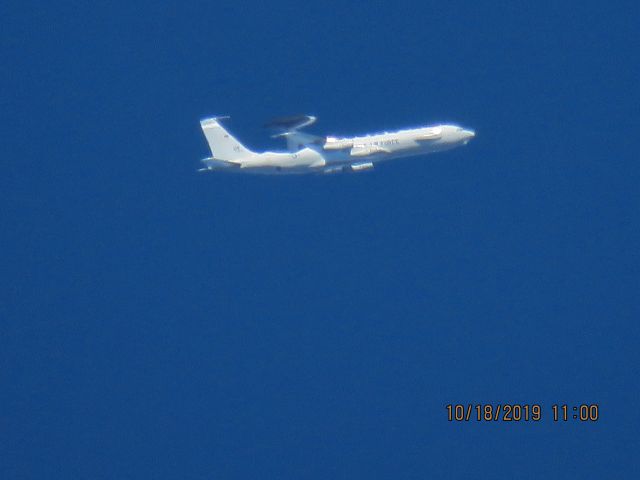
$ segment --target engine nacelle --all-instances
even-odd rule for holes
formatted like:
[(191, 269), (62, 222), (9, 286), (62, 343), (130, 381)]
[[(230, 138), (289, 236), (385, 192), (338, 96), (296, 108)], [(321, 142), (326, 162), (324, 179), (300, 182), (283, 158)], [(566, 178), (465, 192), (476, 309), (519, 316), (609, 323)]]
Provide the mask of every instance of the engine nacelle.
[(357, 163), (351, 164), (351, 170), (355, 172), (364, 170), (373, 169), (375, 165), (371, 162), (365, 162), (363, 163)]

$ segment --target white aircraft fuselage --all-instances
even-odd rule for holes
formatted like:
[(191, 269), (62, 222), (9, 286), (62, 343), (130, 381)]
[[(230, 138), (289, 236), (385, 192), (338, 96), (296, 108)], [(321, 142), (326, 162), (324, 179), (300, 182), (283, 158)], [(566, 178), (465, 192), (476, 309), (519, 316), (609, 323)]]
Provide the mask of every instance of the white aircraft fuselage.
[(201, 121), (201, 126), (209, 144), (213, 156), (202, 160), (204, 167), (201, 171), (223, 170), (250, 173), (275, 174), (332, 173), (348, 171), (355, 172), (372, 168), (375, 163), (413, 156), (418, 156), (447, 150), (467, 144), (476, 135), (473, 131), (454, 125), (441, 125), (401, 130), (355, 137), (319, 137), (293, 130), (280, 135), (286, 138), (290, 152), (269, 152), (257, 153), (249, 150), (241, 144), (223, 128), (217, 117)]

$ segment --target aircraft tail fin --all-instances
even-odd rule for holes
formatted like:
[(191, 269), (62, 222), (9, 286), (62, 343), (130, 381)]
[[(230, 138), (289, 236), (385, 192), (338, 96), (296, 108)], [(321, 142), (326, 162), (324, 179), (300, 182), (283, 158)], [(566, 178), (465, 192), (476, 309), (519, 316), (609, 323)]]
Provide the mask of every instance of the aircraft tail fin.
[(222, 126), (218, 120), (229, 117), (216, 117), (201, 120), (201, 127), (209, 145), (213, 158), (230, 162), (239, 160), (245, 158), (255, 153), (245, 147)]

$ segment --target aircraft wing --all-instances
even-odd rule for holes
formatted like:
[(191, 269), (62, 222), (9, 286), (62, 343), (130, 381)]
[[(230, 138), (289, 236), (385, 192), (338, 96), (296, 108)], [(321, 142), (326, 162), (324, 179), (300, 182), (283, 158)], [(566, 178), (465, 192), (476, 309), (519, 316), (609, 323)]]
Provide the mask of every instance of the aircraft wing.
[(350, 151), (350, 155), (353, 157), (364, 157), (375, 154), (382, 153), (390, 153), (390, 150), (378, 145), (372, 145), (368, 146), (360, 145), (355, 145)]
[(318, 136), (296, 131), (291, 131), (289, 132), (284, 132), (273, 136), (273, 138), (285, 138), (287, 143), (288, 150), (293, 151), (297, 151), (309, 145), (323, 145), (325, 142), (325, 137)]

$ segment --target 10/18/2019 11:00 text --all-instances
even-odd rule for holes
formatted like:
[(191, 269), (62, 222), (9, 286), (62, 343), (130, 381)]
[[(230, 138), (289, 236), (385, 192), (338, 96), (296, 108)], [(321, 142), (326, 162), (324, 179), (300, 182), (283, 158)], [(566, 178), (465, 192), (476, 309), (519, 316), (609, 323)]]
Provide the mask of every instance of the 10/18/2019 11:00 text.
[[(446, 404), (447, 420), (451, 422), (467, 422), (471, 421), (500, 422), (540, 422), (543, 418), (543, 407), (539, 404)], [(599, 404), (581, 404), (577, 405), (561, 404), (553, 404), (550, 409), (551, 417), (554, 422), (566, 422), (571, 420), (581, 422), (596, 422), (599, 418)]]

